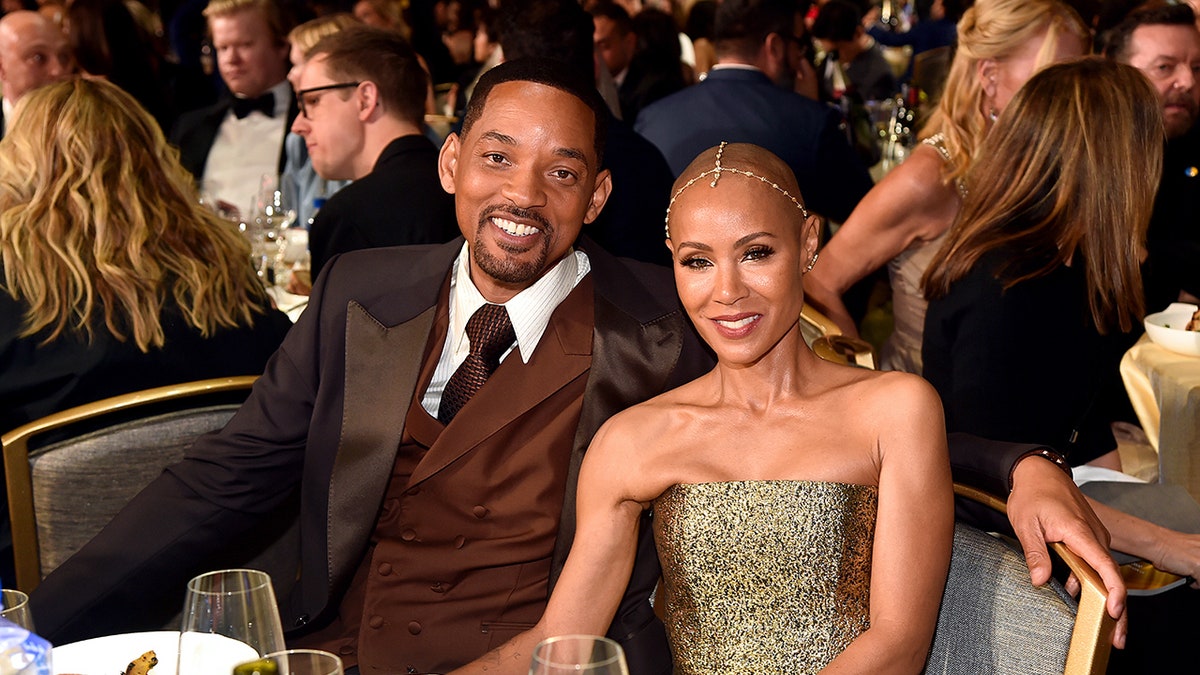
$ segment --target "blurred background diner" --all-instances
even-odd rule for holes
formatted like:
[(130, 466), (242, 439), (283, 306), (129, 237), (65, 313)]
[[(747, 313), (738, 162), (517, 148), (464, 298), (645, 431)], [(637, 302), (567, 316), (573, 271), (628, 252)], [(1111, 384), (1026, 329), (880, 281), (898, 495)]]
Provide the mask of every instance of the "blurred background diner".
[[(215, 213), (200, 206), (190, 179), (154, 120), (132, 97), (108, 81), (74, 79), (40, 88), (24, 96), (0, 146), (0, 259), (3, 269), (0, 316), (0, 429), (8, 430), (69, 407), (128, 392), (211, 377), (260, 373), (291, 325), (285, 316), (270, 307), (264, 288), (248, 264), (248, 243)], [(0, 566), (5, 579), (13, 578), (6, 566)]]

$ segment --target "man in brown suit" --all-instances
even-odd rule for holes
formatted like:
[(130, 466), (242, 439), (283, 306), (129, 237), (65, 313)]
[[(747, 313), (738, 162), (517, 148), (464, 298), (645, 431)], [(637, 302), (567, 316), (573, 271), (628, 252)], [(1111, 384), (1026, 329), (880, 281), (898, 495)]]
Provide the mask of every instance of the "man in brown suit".
[[(603, 105), (593, 86), (550, 61), (517, 59), (481, 77), (460, 134), (447, 139), (438, 161), (443, 187), (455, 195), (458, 222), (466, 240), (437, 247), (382, 248), (352, 252), (331, 260), (314, 285), (309, 307), (270, 362), (247, 402), (222, 432), (205, 438), (134, 499), (100, 535), (43, 581), (31, 601), (37, 625), (54, 643), (153, 627), (175, 612), (187, 578), (218, 566), (237, 535), (298, 493), (300, 542), (287, 565), (272, 571), (292, 643), (331, 648), (362, 673), (439, 673), (472, 660), (536, 622), (573, 539), (575, 479), (584, 451), (600, 424), (618, 411), (698, 376), (711, 364), (675, 298), (669, 273), (659, 267), (615, 259), (576, 235), (602, 208), (611, 185), (607, 172), (599, 170), (604, 144)], [(1012, 499), (1039, 485), (1046, 496), (1009, 504), (1015, 514), (1037, 511), (1035, 544), (1067, 527), (1094, 538), (1078, 507), (1053, 510), (1070, 480), (1049, 462), (1016, 460), (1037, 455), (1018, 445), (1012, 453), (967, 453), (1004, 489), (1020, 483)], [(671, 672), (664, 634), (647, 601), (660, 570), (645, 523), (637, 564), (609, 634), (624, 644), (632, 674)], [(458, 371), (486, 370), (499, 365), (472, 397)], [(510, 332), (493, 351), (490, 336)]]

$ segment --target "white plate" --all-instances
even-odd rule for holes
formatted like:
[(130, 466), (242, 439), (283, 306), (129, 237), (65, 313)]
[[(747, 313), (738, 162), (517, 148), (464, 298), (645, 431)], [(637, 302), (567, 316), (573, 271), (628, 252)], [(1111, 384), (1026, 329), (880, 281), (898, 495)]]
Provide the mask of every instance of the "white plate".
[[(54, 675), (116, 675), (124, 671), (129, 663), (147, 651), (154, 650), (160, 663), (150, 671), (151, 675), (175, 675), (178, 655), (179, 631), (158, 631), (154, 632), (129, 633), (90, 639), (53, 648)], [(215, 673), (229, 673), (236, 665), (259, 658), (257, 652), (246, 644), (218, 635), (202, 635), (205, 641), (204, 656)]]
[(1145, 328), (1151, 340), (1162, 347), (1185, 355), (1200, 356), (1200, 332), (1183, 330), (1197, 309), (1197, 305), (1184, 303), (1172, 303), (1166, 310), (1148, 315), (1145, 319)]

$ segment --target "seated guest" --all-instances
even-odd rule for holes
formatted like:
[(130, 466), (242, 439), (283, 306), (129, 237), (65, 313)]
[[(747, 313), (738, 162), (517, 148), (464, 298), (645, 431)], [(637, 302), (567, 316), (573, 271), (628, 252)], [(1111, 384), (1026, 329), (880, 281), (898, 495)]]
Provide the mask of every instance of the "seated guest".
[(924, 323), (925, 303), (919, 281), (955, 216), (967, 187), (960, 180), (978, 155), (977, 150), (1014, 93), (1033, 72), (1052, 63), (1085, 54), (1091, 36), (1074, 9), (1059, 0), (978, 0), (959, 23), (958, 44), (942, 98), (921, 132), (924, 141), (868, 195), (821, 251), (819, 262), (804, 280), (807, 299), (838, 324), (847, 335), (858, 335), (856, 321), (843, 298), (855, 285), (886, 265), (891, 282), (895, 328), (881, 352), (882, 369), (921, 373), (921, 333)]
[(179, 148), (181, 162), (223, 210), (247, 213), (264, 175), (278, 176), (284, 165), (284, 138), (294, 113), (292, 106), (293, 94), (287, 79), (289, 46), (281, 12), (274, 0), (211, 0), (204, 12), (207, 18), (220, 75), (232, 95), (211, 106), (182, 114), (171, 132), (171, 142)]
[(329, 199), (316, 215), (308, 238), (314, 277), (332, 256), (351, 250), (399, 245), (443, 243), (457, 236), (452, 198), (441, 190), (437, 175), (438, 148), (422, 134), (428, 78), (409, 42), (393, 31), (356, 25), (322, 39), (309, 51), (308, 60), (300, 72), (297, 97), (301, 112), (293, 122), (293, 131), (304, 138), (315, 173), (326, 179), (355, 181)]
[[(296, 225), (307, 227), (317, 209), (314, 205), (315, 200), (325, 200), (350, 182), (348, 181), (329, 181), (317, 174), (313, 168), (303, 138), (290, 130), (285, 139), (285, 166), (279, 183), (287, 201), (297, 211)], [(288, 34), (291, 68), (288, 73), (288, 80), (294, 90), (299, 90), (299, 76), (308, 58), (307, 54), (320, 39), (358, 23), (352, 15), (345, 13), (338, 13), (317, 18), (296, 26)]]
[(37, 12), (26, 10), (17, 10), (5, 14), (0, 20), (0, 89), (4, 95), (0, 102), (0, 138), (4, 135), (6, 128), (11, 122), (14, 107), (21, 97), (33, 89), (68, 77), (73, 71), (73, 59), (70, 48), (62, 32), (48, 19)]
[(120, 88), (103, 81), (78, 79), (35, 90), (21, 100), (19, 117), (0, 144), (0, 360), (0, 433), (66, 408), (142, 389), (212, 377), (259, 374), (291, 326), (286, 316), (272, 308), (249, 262), (249, 246), (236, 230), (199, 205), (195, 191), (154, 119)]
[(6, 431), (60, 409), (131, 391), (202, 378), (259, 373), (291, 325), (285, 316), (269, 307), (266, 294), (248, 262), (249, 244), (229, 225), (199, 205), (187, 176), (152, 119), (129, 95), (107, 82), (82, 79), (53, 85), (22, 103), (23, 116), (0, 144), (0, 257), (4, 272), (0, 308), (0, 430)]
[(801, 279), (817, 254), (818, 220), (804, 208), (794, 176), (783, 161), (754, 145), (721, 145), (700, 155), (678, 178), (666, 219), (677, 290), (691, 321), (718, 358), (714, 371), (614, 416), (598, 431), (580, 470), (575, 542), (539, 625), (475, 665), (478, 672), (526, 673), (523, 659), (538, 641), (553, 635), (602, 633), (614, 615), (636, 556), (640, 515), (653, 508), (653, 530), (664, 574), (666, 626), (677, 675), (720, 672), (730, 665), (753, 673), (920, 672), (931, 644), (949, 562), (953, 525), (953, 500), (944, 426), (936, 392), (917, 376), (852, 368), (819, 359), (806, 345), (799, 325), (803, 296)]
[[(481, 78), (459, 134), (450, 135), (438, 158), (442, 187), (455, 195), (457, 221), (464, 238), (439, 247), (394, 247), (356, 251), (334, 258), (317, 280), (309, 306), (238, 413), (222, 432), (205, 437), (138, 495), (97, 537), (45, 579), (30, 599), (38, 629), (57, 643), (159, 625), (178, 611), (178, 594), (188, 578), (208, 568), (230, 541), (299, 489), (302, 548), (285, 567), (299, 576), (280, 608), (291, 643), (333, 650), (363, 672), (446, 672), (486, 653), (538, 621), (575, 533), (576, 476), (586, 447), (603, 421), (626, 408), (702, 375), (713, 365), (671, 292), (669, 273), (659, 267), (616, 259), (578, 233), (604, 206), (613, 182), (599, 164), (604, 151), (606, 111), (589, 76), (551, 60), (524, 59), (500, 64)], [(1044, 541), (1065, 541), (1099, 569), (1111, 591), (1109, 612), (1119, 616), (1125, 588), (1103, 545), (1107, 538), (1064, 473), (1043, 457), (1021, 454), (974, 454), (975, 469), (1011, 491), (1008, 510), (1031, 559), (1032, 578), (1044, 581), (1049, 574)], [(670, 673), (664, 633), (647, 600), (660, 574), (656, 555), (640, 556), (610, 633), (621, 640), (635, 672)]]
[[(945, 242), (933, 259), (923, 281), (930, 301), (924, 332), (925, 375), (943, 398), (948, 429), (1006, 441), (1044, 443), (1061, 450), (1071, 464), (1121, 469), (1111, 428), (1115, 403), (1123, 393), (1117, 365), (1144, 311), (1139, 264), (1155, 188), (1161, 171), (1163, 125), (1160, 101), (1143, 75), (1134, 68), (1096, 57), (1053, 66), (1034, 76), (1017, 94), (978, 152), (989, 161), (977, 163), (966, 178), (970, 191)], [(1093, 508), (1112, 534), (1112, 549), (1151, 561), (1157, 568), (1194, 579), (1200, 577), (1200, 535), (1175, 532), (1093, 501)]]
[(910, 46), (912, 53), (901, 79), (907, 81), (912, 77), (914, 65), (917, 60), (917, 56), (925, 52), (943, 47), (952, 47), (956, 40), (956, 25), (963, 12), (962, 0), (918, 0), (914, 3), (917, 20), (909, 30), (904, 32), (893, 32), (879, 22), (868, 28), (867, 32), (878, 44), (890, 47)]
[(1147, 311), (1158, 311), (1175, 301), (1197, 302), (1200, 292), (1200, 177), (1200, 126), (1195, 124), (1200, 112), (1200, 86), (1196, 81), (1200, 66), (1200, 34), (1195, 25), (1196, 18), (1191, 8), (1183, 4), (1148, 3), (1129, 14), (1100, 37), (1104, 55), (1139, 68), (1158, 92), (1163, 109), (1166, 132), (1163, 175), (1157, 190), (1155, 205), (1147, 233), (1147, 257), (1142, 267)]
[(880, 47), (865, 33), (860, 12), (853, 4), (844, 0), (832, 0), (822, 6), (812, 28), (813, 37), (822, 43), (829, 58), (836, 58), (845, 71), (854, 92), (864, 100), (881, 100), (894, 96), (899, 88), (896, 78)]

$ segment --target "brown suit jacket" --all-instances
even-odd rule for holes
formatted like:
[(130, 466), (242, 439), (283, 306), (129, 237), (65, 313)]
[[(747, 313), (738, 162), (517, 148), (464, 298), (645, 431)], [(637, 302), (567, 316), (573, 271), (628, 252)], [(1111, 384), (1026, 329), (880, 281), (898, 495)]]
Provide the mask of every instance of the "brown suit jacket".
[[(47, 578), (32, 601), (39, 629), (58, 642), (153, 626), (152, 601), (165, 597), (159, 612), (174, 612), (187, 578), (213, 567), (214, 552), (299, 489), (300, 495), (300, 538), (297, 583), (281, 602), (285, 625), (301, 629), (329, 614), (351, 578), (373, 528), (403, 430), (404, 412), (416, 392), (423, 351), (437, 310), (436, 300), (462, 240), (438, 247), (411, 247), (357, 251), (333, 260), (318, 280), (308, 308), (270, 363), (246, 404), (222, 432), (199, 441), (183, 460), (150, 485), (86, 548)], [(551, 581), (557, 576), (574, 535), (575, 482), (584, 451), (601, 424), (616, 412), (697, 377), (711, 367), (711, 356), (700, 343), (676, 299), (668, 270), (616, 259), (586, 241), (579, 242), (591, 259), (595, 295), (591, 361), (578, 429), (570, 443), (570, 463)], [(645, 668), (638, 667), (639, 639), (655, 645), (648, 652), (662, 652), (662, 632), (645, 600), (659, 575), (655, 556), (642, 555), (611, 632), (630, 646), (633, 672), (659, 672), (663, 664), (653, 655)], [(430, 478), (456, 459), (451, 454), (423, 465), (413, 481)], [(502, 420), (484, 417), (464, 445), (480, 440)], [(274, 577), (287, 582), (289, 570), (276, 570)], [(653, 552), (653, 542), (646, 536), (643, 551)], [(556, 339), (547, 333), (540, 348)]]

